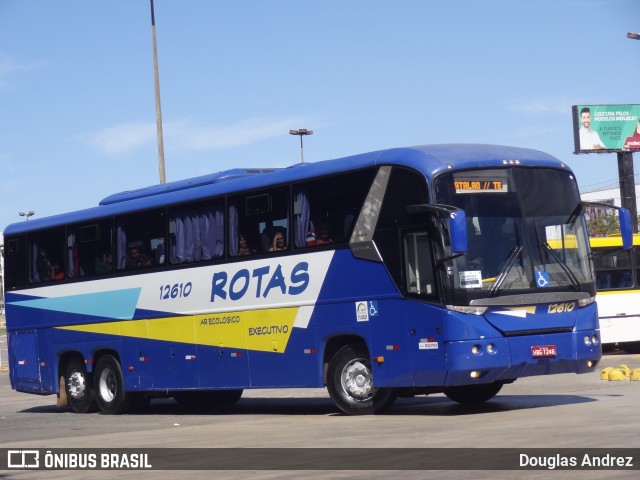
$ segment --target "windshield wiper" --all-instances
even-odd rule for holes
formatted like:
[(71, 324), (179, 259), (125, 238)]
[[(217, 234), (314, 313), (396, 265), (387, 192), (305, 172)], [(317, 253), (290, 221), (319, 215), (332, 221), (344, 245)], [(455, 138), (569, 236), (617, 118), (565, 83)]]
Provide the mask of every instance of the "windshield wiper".
[(571, 269), (552, 247), (546, 242), (544, 242), (541, 244), (544, 249), (552, 258), (557, 263), (558, 263), (563, 270), (569, 278), (571, 282), (573, 287), (577, 290), (581, 290), (582, 288), (577, 278)]
[(582, 203), (578, 203), (578, 204), (569, 216), (567, 220), (566, 219), (565, 224), (572, 225), (576, 222), (575, 221), (582, 209), (583, 204)]
[(504, 282), (509, 272), (522, 252), (523, 246), (517, 245), (512, 248), (505, 264), (501, 270), (495, 282), (488, 293), (493, 296), (499, 290), (501, 286)]
[[(534, 228), (538, 245), (541, 255), (541, 259), (544, 263), (544, 255), (546, 253), (559, 265), (567, 275), (574, 289), (579, 290), (583, 290), (577, 278), (565, 262), (546, 241), (542, 240), (539, 230), (539, 225), (537, 221), (534, 224)], [(544, 264), (543, 267), (546, 268)]]

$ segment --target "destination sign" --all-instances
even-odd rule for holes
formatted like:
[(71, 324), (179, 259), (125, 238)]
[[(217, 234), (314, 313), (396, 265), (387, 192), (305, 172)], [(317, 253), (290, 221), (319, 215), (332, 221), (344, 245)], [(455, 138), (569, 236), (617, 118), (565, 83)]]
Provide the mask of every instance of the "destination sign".
[(454, 185), (456, 193), (478, 193), (487, 192), (485, 193), (494, 192), (508, 192), (508, 185), (503, 179), (487, 178), (471, 178), (467, 179), (463, 178), (454, 179)]

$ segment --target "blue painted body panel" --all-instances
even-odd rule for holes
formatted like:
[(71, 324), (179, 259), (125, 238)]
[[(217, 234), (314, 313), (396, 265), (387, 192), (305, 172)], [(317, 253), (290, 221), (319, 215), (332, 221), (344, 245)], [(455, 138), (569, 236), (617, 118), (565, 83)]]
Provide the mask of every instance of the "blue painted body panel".
[[(600, 345), (586, 345), (582, 338), (599, 334), (595, 305), (551, 314), (546, 305), (534, 305), (534, 313), (510, 316), (494, 306), (483, 316), (453, 312), (438, 304), (402, 297), (383, 263), (355, 258), (349, 249), (342, 248), (313, 263), (307, 253), (253, 261), (254, 272), (267, 262), (272, 270), (297, 261), (310, 261), (309, 278), (320, 286), (314, 296), (292, 295), (269, 303), (259, 292), (238, 300), (236, 309), (229, 299), (216, 298), (211, 289), (216, 274), (227, 269), (229, 278), (243, 266), (238, 262), (180, 270), (182, 276), (193, 275), (194, 309), (186, 302), (179, 309), (155, 300), (158, 285), (173, 284), (175, 272), (156, 272), (119, 279), (87, 281), (68, 285), (66, 290), (51, 287), (6, 293), (7, 325), (12, 359), (10, 372), (13, 389), (34, 393), (56, 393), (60, 358), (68, 351), (80, 352), (90, 372), (96, 351), (114, 351), (122, 363), (126, 391), (169, 391), (179, 389), (261, 388), (272, 387), (319, 387), (324, 385), (324, 348), (336, 337), (347, 335), (360, 338), (367, 344), (371, 357), (385, 360), (372, 362), (376, 387), (444, 387), (513, 379), (524, 376), (587, 371), (586, 361), (600, 359)], [(520, 159), (520, 165), (569, 169), (549, 155), (534, 150), (481, 145), (431, 146), (387, 150), (329, 161), (255, 173), (238, 170), (106, 197), (99, 207), (8, 226), (4, 236), (137, 210), (306, 179), (374, 165), (404, 165), (421, 171), (429, 181), (452, 166), (457, 169), (502, 166), (503, 160)], [(274, 314), (268, 328), (287, 332), (286, 341), (274, 335), (272, 352), (267, 344), (200, 341), (199, 323), (208, 315), (236, 312), (247, 315), (246, 341), (256, 341), (263, 332), (248, 315), (258, 310)], [(549, 344), (557, 346), (557, 356), (550, 358), (532, 358), (530, 347)], [(565, 328), (565, 332), (505, 337), (505, 332), (546, 329)], [(159, 324), (176, 333), (175, 339), (152, 336), (150, 332)], [(482, 370), (479, 380), (469, 377), (472, 370)], [(364, 304), (367, 308), (366, 320), (357, 309)], [(286, 324), (285, 316), (295, 314), (295, 319)], [(472, 346), (479, 346), (479, 354), (472, 353)]]

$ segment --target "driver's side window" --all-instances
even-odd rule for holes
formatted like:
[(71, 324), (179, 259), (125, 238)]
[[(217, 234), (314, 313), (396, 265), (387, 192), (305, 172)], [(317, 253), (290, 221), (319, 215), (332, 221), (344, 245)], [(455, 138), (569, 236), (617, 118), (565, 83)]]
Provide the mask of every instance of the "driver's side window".
[(436, 286), (429, 237), (427, 233), (423, 231), (409, 232), (404, 235), (405, 281), (405, 285), (406, 291), (410, 294), (431, 297), (436, 295)]

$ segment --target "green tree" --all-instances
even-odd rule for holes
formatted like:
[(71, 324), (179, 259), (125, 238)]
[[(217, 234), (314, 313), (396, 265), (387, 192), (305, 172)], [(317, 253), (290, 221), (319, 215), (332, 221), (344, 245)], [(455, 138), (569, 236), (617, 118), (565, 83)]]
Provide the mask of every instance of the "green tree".
[(614, 215), (602, 215), (586, 222), (591, 236), (610, 236), (616, 234), (620, 234), (620, 228), (618, 216)]

